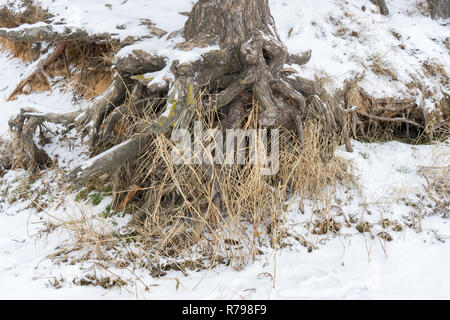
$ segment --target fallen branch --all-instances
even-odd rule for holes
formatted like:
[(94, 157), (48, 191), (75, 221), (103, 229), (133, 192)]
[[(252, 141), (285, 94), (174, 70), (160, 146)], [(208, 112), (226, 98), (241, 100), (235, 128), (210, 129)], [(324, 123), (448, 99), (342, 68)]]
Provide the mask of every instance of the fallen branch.
[(31, 118), (39, 119), (44, 122), (48, 122), (56, 124), (69, 124), (74, 122), (77, 117), (81, 114), (81, 110), (61, 114), (57, 113), (41, 113), (36, 110), (32, 108), (23, 108), (21, 111), (22, 115)]

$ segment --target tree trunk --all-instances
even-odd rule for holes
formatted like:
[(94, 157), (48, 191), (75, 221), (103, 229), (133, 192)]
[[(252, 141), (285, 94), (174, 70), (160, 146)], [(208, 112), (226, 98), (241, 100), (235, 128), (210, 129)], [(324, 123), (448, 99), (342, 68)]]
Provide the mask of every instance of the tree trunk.
[(235, 49), (239, 49), (241, 45), (252, 37), (255, 31), (259, 31), (273, 38), (279, 39), (276, 29), (274, 20), (270, 12), (268, 1), (264, 0), (249, 0), (245, 1), (233, 0), (218, 1), (210, 0), (199, 0), (194, 6), (184, 29), (184, 36), (186, 41), (192, 41), (198, 45), (205, 39), (211, 44), (219, 43), (221, 48), (229, 50)]

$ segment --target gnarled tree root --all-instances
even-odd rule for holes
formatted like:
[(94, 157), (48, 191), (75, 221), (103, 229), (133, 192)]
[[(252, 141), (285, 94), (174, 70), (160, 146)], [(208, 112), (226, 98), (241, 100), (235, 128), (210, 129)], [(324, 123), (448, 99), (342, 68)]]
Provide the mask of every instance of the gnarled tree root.
[(45, 70), (45, 68), (57, 60), (63, 53), (65, 49), (66, 45), (64, 42), (58, 42), (54, 51), (50, 53), (38, 62), (36, 69), (17, 85), (8, 98), (8, 101), (14, 98), (14, 96), (20, 92), (24, 87), (28, 83), (35, 77), (37, 77), (42, 81), (46, 83), (51, 91), (51, 87), (49, 79), (50, 78)]

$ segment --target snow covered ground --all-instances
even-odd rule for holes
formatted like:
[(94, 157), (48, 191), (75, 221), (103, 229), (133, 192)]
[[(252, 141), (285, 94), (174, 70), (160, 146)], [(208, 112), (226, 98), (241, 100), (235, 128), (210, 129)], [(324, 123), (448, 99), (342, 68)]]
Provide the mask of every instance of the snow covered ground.
[[(361, 188), (336, 192), (334, 200), (336, 219), (344, 225), (337, 235), (313, 235), (308, 227), (314, 219), (315, 204), (307, 202), (301, 211), (297, 201), (292, 201), (286, 214), (289, 231), (293, 236), (287, 239), (285, 248), (275, 252), (268, 247), (258, 261), (240, 271), (225, 267), (219, 267), (210, 271), (190, 272), (188, 278), (180, 272), (170, 272), (161, 279), (152, 278), (146, 270), (123, 270), (94, 268), (99, 277), (121, 277), (130, 284), (119, 289), (75, 285), (73, 281), (93, 270), (89, 261), (72, 265), (65, 262), (56, 263), (47, 258), (72, 239), (67, 231), (40, 232), (49, 226), (48, 222), (61, 222), (87, 212), (94, 217), (106, 208), (110, 199), (106, 198), (97, 206), (77, 203), (56, 186), (58, 172), (49, 172), (36, 180), (24, 171), (13, 171), (0, 178), (0, 298), (97, 299), (343, 299), (434, 299), (450, 299), (450, 240), (449, 195), (438, 191), (440, 180), (447, 179), (450, 165), (450, 143), (412, 146), (396, 142), (381, 144), (365, 144), (353, 141), (355, 151), (350, 154), (339, 148), (337, 155), (352, 162)], [(450, 33), (445, 21), (433, 21), (419, 13), (419, 1), (399, 0), (390, 1), (391, 14), (388, 18), (372, 12), (377, 9), (369, 0), (348, 0), (345, 8), (340, 0), (269, 1), (282, 38), (293, 53), (313, 49), (312, 61), (299, 71), (306, 76), (328, 77), (335, 88), (340, 88), (345, 80), (365, 71), (365, 77), (359, 85), (376, 97), (416, 97), (422, 106), (431, 109), (444, 93), (450, 94), (449, 84), (436, 77), (426, 77), (422, 63), (429, 61), (438, 63), (450, 74), (450, 56), (444, 44)], [(178, 12), (189, 11), (193, 1), (128, 0), (94, 1), (38, 0), (68, 25), (79, 26), (97, 34), (115, 29), (121, 39), (131, 35), (147, 35), (148, 31), (137, 19), (150, 19), (159, 27), (171, 33), (182, 27), (187, 17)], [(0, 135), (6, 134), (8, 119), (23, 107), (33, 107), (40, 111), (65, 112), (84, 107), (83, 103), (73, 104), (71, 92), (57, 87), (52, 94), (45, 92), (19, 96), (17, 100), (6, 102), (6, 98), (23, 76), (34, 68), (0, 51)], [(56, 145), (57, 137), (45, 148), (51, 156), (59, 155), (61, 169), (72, 167), (76, 157), (87, 158), (87, 148), (76, 144), (73, 133), (64, 143)], [(418, 76), (434, 94), (429, 99), (407, 88), (407, 83)], [(369, 68), (375, 58), (380, 59), (392, 69), (397, 79), (377, 75)], [(24, 195), (31, 190), (54, 202), (43, 211)], [(163, 40), (155, 37), (137, 45), (166, 51)], [(357, 223), (346, 226), (347, 220), (364, 221), (370, 224), (370, 231), (361, 233), (355, 229)], [(302, 237), (315, 247), (311, 252), (297, 241), (296, 237)], [(380, 239), (379, 232), (386, 232), (393, 241)], [(127, 221), (126, 217), (117, 222), (123, 226)], [(7, 0), (0, 0), (0, 4), (16, 2)], [(15, 196), (17, 201), (9, 203)]]
[[(47, 221), (61, 221), (77, 214), (80, 206), (94, 215), (103, 210), (109, 199), (104, 200), (98, 207), (74, 203), (69, 196), (64, 203), (64, 207), (48, 209), (40, 213), (30, 207), (30, 200), (18, 201), (12, 205), (5, 203), (5, 192), (15, 190), (28, 179), (26, 172), (11, 172), (5, 175), (0, 191), (0, 298), (99, 299), (326, 299), (450, 299), (450, 276), (448, 269), (450, 262), (450, 226), (448, 200), (446, 206), (436, 211), (436, 203), (430, 199), (423, 200), (421, 196), (429, 197), (427, 181), (422, 175), (423, 167), (445, 167), (450, 165), (450, 144), (415, 146), (394, 142), (383, 144), (364, 144), (353, 141), (355, 152), (351, 154), (339, 150), (340, 156), (352, 159), (363, 187), (360, 197), (355, 189), (337, 196), (336, 199), (347, 218), (363, 218), (372, 225), (370, 232), (360, 233), (352, 226), (341, 229), (339, 234), (319, 237), (307, 231), (306, 225), (314, 219), (313, 208), (306, 203), (303, 215), (298, 209), (296, 201), (291, 202), (287, 217), (290, 232), (301, 236), (318, 247), (311, 252), (293, 239), (286, 248), (275, 252), (270, 248), (253, 264), (241, 271), (221, 266), (210, 271), (190, 272), (188, 277), (174, 270), (161, 279), (152, 278), (146, 270), (137, 270), (92, 268), (92, 263), (88, 261), (71, 265), (66, 262), (56, 263), (45, 257), (56, 252), (70, 237), (66, 231), (39, 234)], [(119, 277), (129, 282), (128, 286), (118, 289), (105, 290), (100, 287), (78, 286), (71, 281), (93, 271), (100, 277)], [(35, 182), (29, 189), (43, 188), (51, 183), (51, 175)], [(385, 241), (376, 235), (381, 230), (387, 231), (394, 240)], [(382, 218), (398, 224), (385, 228), (381, 226)]]

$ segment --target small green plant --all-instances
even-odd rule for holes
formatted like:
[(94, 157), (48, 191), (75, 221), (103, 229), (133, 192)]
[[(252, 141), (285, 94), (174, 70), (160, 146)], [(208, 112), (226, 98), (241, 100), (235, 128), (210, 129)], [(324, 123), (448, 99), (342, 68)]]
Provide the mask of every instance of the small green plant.
[(103, 199), (102, 195), (98, 192), (95, 192), (89, 195), (92, 205), (93, 204), (95, 206), (99, 205)]

